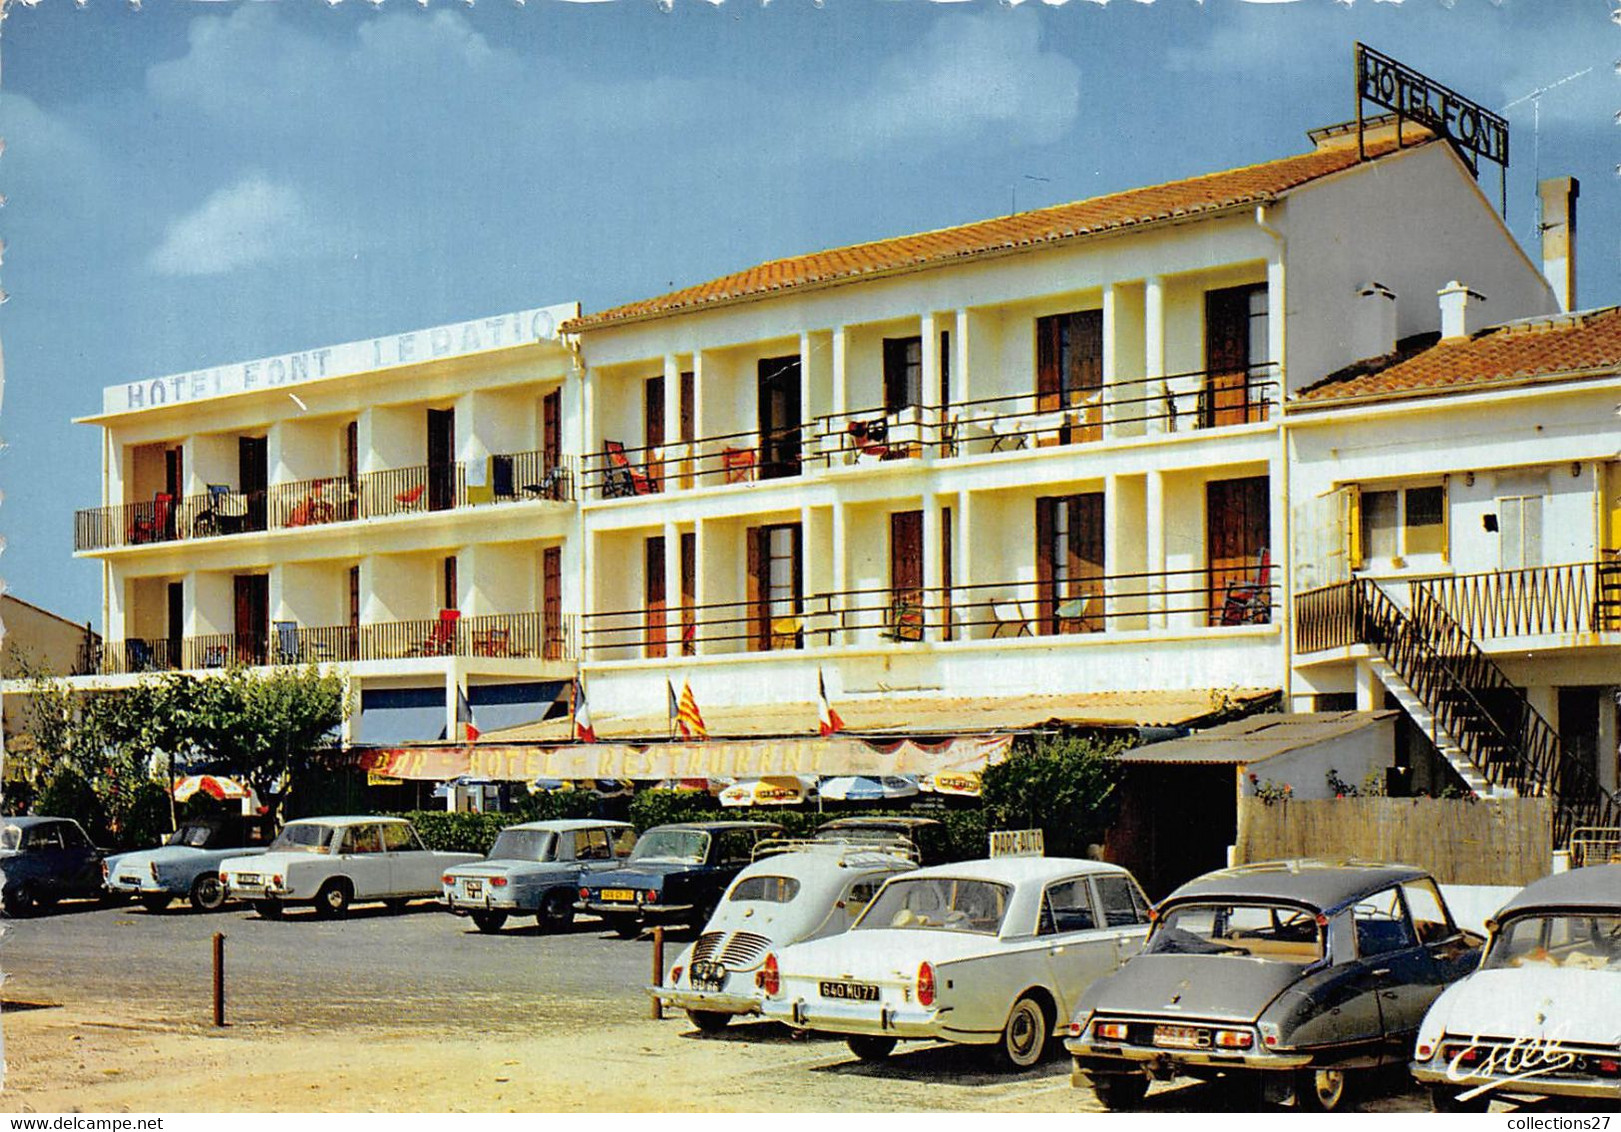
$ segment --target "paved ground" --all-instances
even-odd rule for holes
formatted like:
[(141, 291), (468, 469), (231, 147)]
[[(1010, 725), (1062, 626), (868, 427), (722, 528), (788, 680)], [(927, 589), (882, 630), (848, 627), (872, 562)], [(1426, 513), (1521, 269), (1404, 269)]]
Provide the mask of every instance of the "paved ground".
[[(529, 920), (491, 937), (425, 903), (400, 916), (362, 907), (342, 922), (318, 921), (302, 911), (272, 922), (235, 908), (209, 917), (180, 908), (156, 916), (133, 906), (111, 909), (69, 905), (51, 916), (7, 922), (0, 954), (4, 983), (7, 1078), (0, 1109), (47, 1111), (620, 1109), (624, 1110), (1091, 1111), (1098, 1107), (1089, 1090), (1072, 1088), (1061, 1056), (1021, 1075), (992, 1072), (978, 1050), (907, 1044), (882, 1067), (857, 1062), (840, 1041), (798, 1037), (772, 1023), (739, 1024), (718, 1037), (700, 1036), (680, 1016), (654, 1023), (641, 988), (651, 975), (651, 945), (619, 940), (586, 920), (564, 935), (542, 936)], [(1244, 1108), (1245, 1100), (1211, 1085), (1156, 1086), (1145, 1107), (1162, 1112)], [(227, 935), (228, 1029), (211, 1027), (210, 940), (216, 930)], [(1384, 1081), (1362, 1107), (1387, 1111), (1424, 1111), (1428, 1106), (1414, 1089)], [(672, 962), (683, 941), (672, 937), (667, 958)]]

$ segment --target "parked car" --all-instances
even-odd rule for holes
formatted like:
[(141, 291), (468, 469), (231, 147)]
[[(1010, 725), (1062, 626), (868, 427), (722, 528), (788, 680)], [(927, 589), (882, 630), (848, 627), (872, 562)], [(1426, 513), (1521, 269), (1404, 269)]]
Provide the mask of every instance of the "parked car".
[(301, 819), (288, 823), (263, 855), (233, 857), (220, 864), (220, 877), (229, 897), (249, 900), (262, 918), (278, 918), (287, 904), (312, 904), (319, 917), (343, 916), (353, 902), (382, 901), (397, 911), (413, 899), (439, 896), (442, 876), (449, 868), (479, 860), (478, 854), (426, 850), (412, 825), (406, 819), (374, 816), (344, 816)]
[(542, 931), (560, 931), (572, 924), (577, 889), (583, 876), (615, 868), (626, 861), (636, 840), (628, 822), (570, 819), (526, 823), (503, 828), (485, 859), (451, 869), (442, 875), (440, 901), (458, 916), (470, 916), (480, 932), (497, 932), (511, 915), (534, 914)]
[(219, 877), (219, 866), (227, 859), (263, 853), (272, 839), (267, 820), (235, 814), (186, 821), (170, 835), (162, 846), (111, 856), (101, 863), (104, 884), (110, 895), (137, 898), (151, 912), (163, 911), (175, 898), (188, 898), (193, 908), (203, 911), (215, 911), (226, 903), (226, 890)]
[(635, 938), (647, 924), (675, 922), (700, 927), (709, 920), (731, 881), (750, 863), (756, 842), (763, 838), (783, 836), (783, 828), (775, 823), (734, 821), (679, 823), (655, 827), (643, 833), (623, 867), (581, 879), (578, 908), (596, 913), (622, 938)]
[(1429, 1086), (1436, 1111), (1485, 1111), (1492, 1098), (1506, 1095), (1570, 1097), (1621, 1102), (1621, 863), (1576, 869), (1539, 880), (1515, 895), (1488, 924), (1490, 935), (1479, 969), (1443, 992), (1431, 1006), (1420, 1027), (1411, 1068), (1414, 1077)]
[(8, 916), (19, 917), (52, 905), (62, 898), (102, 896), (100, 864), (102, 855), (75, 820), (65, 818), (38, 816), (0, 818), (0, 906)]
[(793, 945), (768, 955), (760, 971), (764, 1013), (795, 1028), (845, 1035), (850, 1049), (863, 1061), (887, 1058), (899, 1039), (929, 1039), (988, 1046), (1004, 1066), (1022, 1069), (1036, 1064), (1086, 988), (1135, 953), (1148, 929), (1148, 904), (1132, 876), (1119, 866), (1068, 858), (1006, 857), (925, 868), (889, 879), (848, 933)]
[(649, 994), (671, 1006), (682, 1008), (699, 1029), (712, 1032), (724, 1028), (735, 1015), (759, 1015), (763, 994), (754, 977), (769, 950), (846, 931), (888, 877), (917, 868), (907, 846), (866, 845), (813, 841), (763, 843), (761, 849), (776, 849), (742, 870), (698, 939), (679, 954), (664, 985), (647, 987)]
[(953, 858), (945, 825), (934, 818), (906, 816), (853, 816), (834, 819), (819, 826), (815, 834), (817, 840), (844, 842), (885, 842), (899, 839), (912, 846), (916, 860), (923, 866), (945, 863)]
[(1458, 929), (1433, 878), (1412, 866), (1291, 861), (1248, 865), (1216, 871), (1183, 885), (1158, 906), (1154, 927), (1141, 953), (1117, 973), (1094, 984), (1076, 1009), (1066, 1046), (1074, 1056), (1076, 1084), (1088, 1081), (1106, 1108), (1128, 1108), (1142, 1099), (1151, 1079), (1257, 1074), (1267, 1100), (1313, 1110), (1341, 1109), (1349, 1097), (1348, 1076), (1356, 1071), (1406, 1061), (1424, 1012), (1445, 987), (1475, 968), (1482, 938)]

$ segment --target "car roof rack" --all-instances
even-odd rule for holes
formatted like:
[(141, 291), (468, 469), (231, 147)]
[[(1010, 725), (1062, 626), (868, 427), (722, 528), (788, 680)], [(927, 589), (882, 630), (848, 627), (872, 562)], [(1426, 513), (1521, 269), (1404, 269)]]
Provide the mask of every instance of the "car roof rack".
[(756, 842), (753, 852), (753, 861), (780, 854), (807, 852), (837, 856), (840, 865), (850, 865), (879, 860), (900, 858), (916, 864), (920, 862), (920, 855), (916, 846), (907, 838), (899, 836), (881, 837), (869, 837), (855, 838), (763, 838)]

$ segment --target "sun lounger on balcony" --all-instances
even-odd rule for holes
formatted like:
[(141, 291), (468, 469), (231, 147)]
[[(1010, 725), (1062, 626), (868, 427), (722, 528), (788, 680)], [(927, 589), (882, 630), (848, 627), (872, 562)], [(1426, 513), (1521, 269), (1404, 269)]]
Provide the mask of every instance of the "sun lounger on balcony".
[(604, 498), (614, 498), (654, 494), (656, 489), (651, 477), (633, 465), (622, 442), (614, 440), (604, 440), (605, 476), (602, 493)]

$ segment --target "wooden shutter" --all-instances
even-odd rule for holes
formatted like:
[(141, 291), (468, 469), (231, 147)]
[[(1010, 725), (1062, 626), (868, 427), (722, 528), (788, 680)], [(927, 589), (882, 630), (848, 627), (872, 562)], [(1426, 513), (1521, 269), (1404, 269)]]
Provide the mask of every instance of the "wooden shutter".
[(697, 628), (696, 607), (696, 533), (683, 531), (680, 535), (680, 593), (681, 655), (696, 655)]
[(923, 516), (921, 511), (893, 512), (890, 517), (890, 562), (891, 580), (890, 609), (886, 626), (887, 631), (897, 639), (917, 640), (922, 638), (924, 600), (923, 577)]
[(1200, 412), (1200, 425), (1205, 427), (1244, 423), (1249, 417), (1248, 369), (1251, 355), (1250, 316), (1252, 297), (1261, 288), (1255, 284), (1206, 292), (1206, 360), (1205, 399)]
[(1038, 410), (1045, 412), (1056, 410), (1061, 406), (1061, 381), (1060, 362), (1062, 329), (1059, 316), (1046, 316), (1036, 320), (1037, 354), (1036, 392)]
[(561, 434), (562, 396), (560, 390), (555, 390), (542, 397), (542, 431), (541, 444), (543, 477), (551, 473), (559, 464), (561, 451)]
[(561, 594), (561, 547), (553, 546), (542, 549), (542, 606), (543, 658), (551, 660), (562, 659), (564, 655), (564, 639)]
[(769, 619), (766, 607), (766, 599), (769, 589), (765, 573), (768, 567), (768, 557), (764, 543), (765, 528), (751, 527), (745, 531), (746, 555), (746, 604), (748, 613), (747, 638), (749, 651), (762, 651), (769, 648)]
[(654, 492), (662, 491), (663, 476), (662, 448), (665, 442), (664, 397), (664, 379), (662, 375), (646, 380), (644, 388), (644, 443), (646, 450), (644, 454), (645, 467)]
[(359, 635), (361, 606), (360, 565), (352, 565), (348, 572), (348, 640), (345, 652), (349, 660), (359, 659)]
[(1053, 497), (1041, 497), (1036, 500), (1036, 535), (1037, 625), (1042, 633), (1049, 632), (1054, 620), (1054, 548), (1053, 544), (1057, 499)]
[(459, 606), (459, 587), (457, 570), (458, 566), (456, 557), (454, 555), (443, 558), (443, 597), (442, 608), (446, 610), (457, 610)]
[(694, 466), (692, 444), (695, 438), (696, 424), (696, 403), (695, 372), (683, 371), (680, 375), (679, 400), (679, 437), (683, 445), (683, 456), (680, 473), (682, 489), (690, 489), (694, 484)]
[(1261, 559), (1266, 550), (1270, 527), (1268, 477), (1262, 476), (1235, 480), (1213, 481), (1207, 484), (1207, 549), (1209, 580), (1209, 616), (1211, 624), (1220, 624), (1230, 589), (1256, 585), (1260, 581)]
[(953, 537), (952, 510), (948, 507), (941, 510), (941, 532), (942, 592), (941, 599), (943, 640), (953, 640), (952, 598), (953, 578)]
[(268, 631), (268, 574), (236, 575), (234, 581), (234, 622), (237, 662), (248, 665), (265, 663)]
[(644, 573), (646, 632), (645, 656), (663, 658), (666, 654), (666, 597), (665, 544), (663, 536), (653, 536), (644, 541)]
[(1105, 501), (1103, 493), (1089, 493), (1070, 497), (1063, 501), (1068, 510), (1068, 571), (1064, 597), (1067, 602), (1083, 602), (1079, 616), (1063, 618), (1057, 628), (1065, 632), (1095, 632), (1104, 629), (1104, 601), (1105, 551), (1104, 528)]
[(1068, 334), (1065, 383), (1068, 404), (1077, 411), (1068, 431), (1068, 442), (1090, 442), (1102, 438), (1103, 337), (1103, 323), (1101, 309), (1071, 314)]
[(454, 424), (454, 410), (428, 409), (427, 418), (428, 506), (430, 510), (443, 510), (452, 508), (455, 504), (454, 451), (455, 447)]

